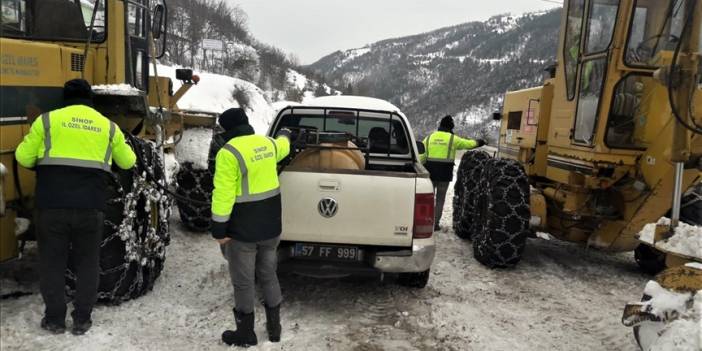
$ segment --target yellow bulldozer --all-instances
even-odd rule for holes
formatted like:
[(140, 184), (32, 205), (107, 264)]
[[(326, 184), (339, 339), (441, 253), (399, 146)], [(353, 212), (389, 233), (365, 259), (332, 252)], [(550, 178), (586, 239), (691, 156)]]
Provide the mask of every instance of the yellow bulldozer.
[[(682, 221), (695, 225), (702, 225), (702, 22), (702, 0), (564, 0), (556, 65), (549, 68), (544, 84), (540, 87), (505, 93), (503, 110), (493, 115), (501, 124), (497, 157), (493, 158), (484, 152), (469, 152), (463, 156), (457, 174), (454, 201), (454, 229), (458, 236), (472, 240), (475, 258), (488, 267), (513, 267), (520, 261), (528, 238), (542, 232), (562, 240), (585, 243), (589, 247), (615, 252), (634, 251), (636, 260), (645, 271), (656, 273), (669, 268), (657, 278), (665, 289), (693, 294), (702, 287), (702, 253), (690, 249), (699, 243), (702, 248), (702, 231), (685, 229), (689, 245), (681, 242), (676, 249), (665, 245), (677, 233)], [(646, 303), (627, 307), (627, 326), (645, 319), (636, 317), (651, 311), (636, 309)], [(639, 236), (645, 226), (651, 223), (648, 239)], [(649, 320), (663, 321), (654, 315)]]
[[(183, 83), (175, 94), (170, 78), (157, 76), (156, 59), (165, 52), (167, 8), (165, 1), (143, 0), (1, 0), (0, 71), (0, 262), (6, 263), (19, 257), (23, 245), (32, 235), (32, 202), (34, 187), (34, 175), (32, 171), (21, 168), (14, 159), (14, 152), (37, 115), (63, 106), (62, 87), (67, 80), (83, 77), (93, 85), (96, 109), (119, 125), (138, 155), (138, 165), (131, 171), (114, 170), (108, 190), (111, 195), (105, 215), (104, 234), (101, 250), (101, 263), (99, 297), (103, 301), (115, 303), (140, 296), (151, 289), (163, 266), (166, 246), (169, 240), (168, 219), (172, 207), (164, 178), (163, 150), (166, 143), (183, 122), (183, 114), (175, 104), (198, 79), (187, 69), (178, 70), (176, 75)], [(67, 287), (72, 289), (74, 278), (70, 267), (66, 273)]]
[[(497, 159), (480, 152), (466, 153), (459, 166), (454, 201), (454, 225), (457, 235), (473, 239), (476, 259), (490, 267), (514, 266), (521, 257), (527, 237), (535, 231), (543, 231), (563, 240), (586, 243), (590, 247), (611, 251), (630, 251), (642, 247), (637, 235), (645, 225), (667, 215), (671, 217), (670, 230), (679, 224), (684, 193), (699, 191), (702, 165), (702, 71), (700, 54), (702, 23), (702, 1), (685, 0), (567, 0), (564, 5), (557, 64), (549, 69), (549, 77), (541, 87), (506, 93), (503, 111), (493, 117), (502, 121)], [(653, 249), (637, 249), (637, 258), (644, 268), (657, 258)], [(692, 221), (700, 221), (700, 201), (685, 203)], [(673, 265), (684, 263), (669, 261)]]

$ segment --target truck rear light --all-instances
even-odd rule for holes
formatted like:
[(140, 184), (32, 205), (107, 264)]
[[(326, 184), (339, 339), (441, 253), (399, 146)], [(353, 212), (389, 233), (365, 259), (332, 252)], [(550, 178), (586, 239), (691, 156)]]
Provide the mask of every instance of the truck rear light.
[(418, 239), (430, 238), (433, 234), (434, 228), (434, 193), (428, 194), (416, 194), (415, 196), (414, 219), (413, 238)]

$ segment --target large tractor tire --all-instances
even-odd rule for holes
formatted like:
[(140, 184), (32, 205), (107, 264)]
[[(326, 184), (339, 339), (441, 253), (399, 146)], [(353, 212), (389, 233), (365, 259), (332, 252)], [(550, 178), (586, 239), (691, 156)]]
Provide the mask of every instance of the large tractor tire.
[[(169, 226), (169, 218), (171, 213), (172, 201), (163, 190), (153, 185), (152, 182), (157, 182), (165, 187), (166, 183), (163, 160), (152, 143), (132, 137), (130, 143), (138, 157), (137, 165), (131, 170), (114, 169), (107, 187), (108, 199), (103, 228), (103, 239), (100, 250), (100, 272), (98, 292), (98, 298), (102, 303), (117, 304), (143, 295), (152, 289), (163, 268), (166, 248), (170, 241)], [(66, 276), (69, 295), (73, 295), (75, 286), (75, 277), (70, 259)]]
[(526, 243), (530, 228), (529, 223), (530, 218), (529, 197), (530, 188), (527, 176), (519, 163), (513, 160), (501, 159), (490, 159), (485, 164), (479, 187), (480, 191), (477, 201), (478, 215), (476, 219), (479, 228), (473, 241), (475, 259), (484, 265), (493, 268), (506, 268), (515, 266), (521, 259)]
[(471, 152), (466, 152), (462, 158), (457, 171), (456, 180), (454, 187), (453, 208), (453, 226), (455, 234), (462, 239), (468, 239), (472, 240), (477, 230), (477, 224), (476, 220), (477, 208), (478, 187), (484, 165), (490, 157), (486, 152), (480, 151), (473, 151)]
[[(178, 195), (201, 202), (210, 202), (213, 189), (213, 174), (208, 170), (195, 168), (191, 162), (186, 162), (181, 165), (181, 168), (176, 176), (177, 190)], [(210, 229), (211, 207), (206, 205), (178, 200), (177, 203), (180, 216), (182, 222), (189, 230), (197, 232), (205, 232)]]
[(655, 275), (666, 269), (666, 255), (665, 253), (645, 244), (639, 244), (634, 251), (635, 260), (642, 271), (651, 275)]

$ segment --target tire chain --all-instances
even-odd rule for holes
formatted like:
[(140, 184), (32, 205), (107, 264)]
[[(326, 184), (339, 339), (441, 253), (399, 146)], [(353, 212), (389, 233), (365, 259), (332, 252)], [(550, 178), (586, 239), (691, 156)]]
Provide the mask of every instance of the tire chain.
[(484, 165), (491, 157), (486, 152), (480, 151), (471, 151), (464, 154), (459, 165), (456, 182), (454, 187), (453, 210), (453, 221), (454, 231), (460, 238), (472, 240), (478, 229), (474, 214), (477, 208), (478, 186), (481, 178)]
[(522, 167), (517, 161), (506, 159), (491, 159), (485, 163), (478, 189), (480, 193), (478, 200), (477, 223), (480, 227), (473, 241), (474, 253), (477, 260), (489, 267), (496, 267), (503, 268), (512, 267), (520, 261), (526, 244), (526, 240), (530, 230), (529, 221), (531, 215), (529, 203), (530, 195), (530, 187), (528, 179)]
[[(186, 197), (192, 199), (207, 201), (211, 199), (213, 188), (213, 175), (211, 171), (207, 169), (200, 169), (194, 168), (192, 163), (188, 162), (182, 165), (180, 170), (176, 176), (176, 190), (178, 194)], [(199, 232), (205, 232), (210, 229), (211, 207), (182, 201), (177, 201), (180, 217), (184, 225), (191, 230)]]
[[(162, 269), (165, 258), (166, 246), (170, 243), (169, 220), (172, 211), (173, 199), (150, 181), (156, 181), (166, 186), (163, 174), (164, 165), (160, 155), (152, 142), (142, 141), (140, 159), (149, 162), (150, 171), (143, 170), (139, 164), (130, 170), (132, 178), (131, 191), (126, 191), (116, 174), (111, 173), (112, 182), (117, 185), (118, 196), (108, 200), (107, 207), (123, 205), (122, 218), (121, 223), (114, 223), (106, 219), (103, 226), (104, 233), (109, 233), (100, 244), (101, 252), (110, 244), (116, 241), (124, 246), (125, 255), (123, 264), (106, 268), (100, 266), (100, 278), (121, 272), (114, 286), (104, 291), (98, 291), (98, 300), (115, 304), (140, 296), (152, 288)], [(66, 272), (66, 277), (69, 282), (66, 286), (68, 296), (74, 296), (76, 275), (69, 268)], [(152, 227), (154, 206), (158, 216), (156, 228)], [(131, 283), (127, 282), (128, 274), (133, 266), (134, 272)], [(139, 213), (140, 200), (143, 200), (143, 212)], [(130, 284), (126, 290), (122, 292), (122, 286), (126, 283)], [(158, 171), (162, 173), (155, 174), (158, 179), (150, 179), (153, 174)]]

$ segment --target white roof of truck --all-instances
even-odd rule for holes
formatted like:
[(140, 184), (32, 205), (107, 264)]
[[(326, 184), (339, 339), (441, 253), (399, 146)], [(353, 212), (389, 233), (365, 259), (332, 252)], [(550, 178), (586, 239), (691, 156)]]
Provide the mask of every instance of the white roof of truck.
[(364, 109), (369, 110), (388, 111), (390, 112), (395, 111), (400, 112), (400, 109), (394, 105), (384, 100), (369, 97), (341, 95), (339, 96), (328, 96), (311, 99), (305, 102), (304, 106), (321, 107)]

